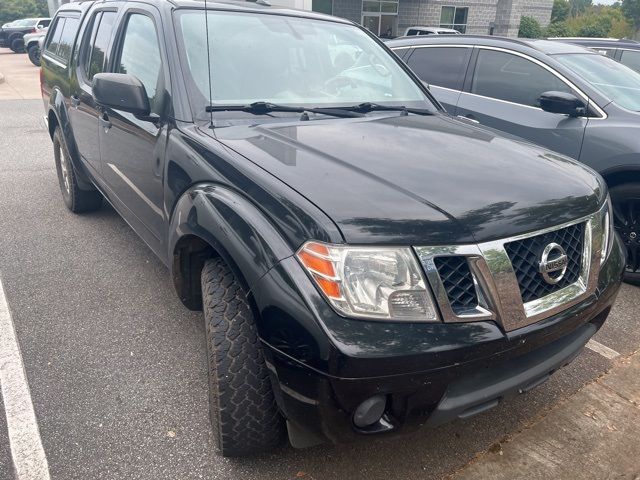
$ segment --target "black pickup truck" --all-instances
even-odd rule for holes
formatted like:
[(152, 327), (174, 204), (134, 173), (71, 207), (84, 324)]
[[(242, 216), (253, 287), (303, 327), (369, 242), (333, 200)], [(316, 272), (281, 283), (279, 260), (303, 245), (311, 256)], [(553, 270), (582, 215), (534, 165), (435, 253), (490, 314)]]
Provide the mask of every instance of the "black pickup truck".
[(606, 319), (619, 288), (625, 256), (612, 227), (607, 188), (600, 176), (570, 159), (450, 117), (415, 75), (371, 33), (349, 21), (318, 14), (271, 7), (262, 2), (218, 3), (190, 0), (104, 1), (63, 4), (45, 40), (42, 56), (42, 93), (62, 196), (68, 209), (79, 213), (98, 209), (106, 198), (168, 267), (178, 295), (187, 308), (204, 311), (208, 350), (211, 422), (223, 455), (244, 455), (278, 445), (287, 433), (295, 448), (394, 433), (474, 415), (496, 406), (509, 395), (529, 391), (573, 359)]
[(4, 25), (0, 30), (0, 47), (7, 47), (16, 53), (22, 53), (25, 47), (23, 39), (24, 34), (35, 33), (48, 27), (51, 21), (51, 18), (28, 18), (15, 21), (8, 25)]

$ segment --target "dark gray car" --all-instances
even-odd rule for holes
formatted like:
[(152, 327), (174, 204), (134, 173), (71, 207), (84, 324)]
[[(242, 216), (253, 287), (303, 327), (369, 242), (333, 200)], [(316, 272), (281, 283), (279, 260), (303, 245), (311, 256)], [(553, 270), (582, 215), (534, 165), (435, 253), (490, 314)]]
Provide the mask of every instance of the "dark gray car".
[(609, 39), (573, 37), (560, 37), (547, 39), (558, 42), (571, 43), (592, 49), (600, 53), (616, 60), (634, 70), (640, 72), (640, 42), (627, 39)]
[(495, 37), (465, 35), (444, 37), (430, 36), (400, 39), (386, 42), (430, 88), (436, 97), (452, 115), (515, 135), (577, 159), (593, 168), (603, 175), (609, 185), (615, 212), (615, 225), (628, 248), (627, 280), (640, 282), (640, 74), (594, 51), (576, 45), (540, 40), (519, 40)]

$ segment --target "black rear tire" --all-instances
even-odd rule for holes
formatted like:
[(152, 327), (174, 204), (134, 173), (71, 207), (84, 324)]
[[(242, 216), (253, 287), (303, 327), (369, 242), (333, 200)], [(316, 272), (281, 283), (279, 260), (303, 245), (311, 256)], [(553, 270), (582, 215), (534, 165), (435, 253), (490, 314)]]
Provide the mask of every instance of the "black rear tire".
[(637, 285), (640, 285), (640, 184), (634, 183), (628, 183), (614, 186), (610, 188), (610, 193), (614, 210), (614, 224), (616, 231), (620, 234), (627, 251), (627, 261), (624, 278), (625, 282)]
[(40, 49), (38, 45), (32, 45), (28, 50), (28, 55), (31, 62), (36, 66), (41, 66), (40, 57)]
[(16, 38), (10, 41), (10, 49), (15, 53), (24, 53), (24, 42), (22, 38)]
[(56, 127), (53, 137), (54, 157), (60, 188), (64, 202), (68, 209), (75, 213), (80, 213), (94, 211), (100, 209), (102, 205), (103, 198), (100, 192), (96, 190), (83, 190), (78, 185), (76, 174), (72, 163), (71, 158), (62, 134), (60, 127)]
[(211, 423), (218, 447), (224, 457), (240, 457), (266, 451), (282, 444), (285, 433), (284, 421), (279, 412), (273, 393), (266, 364), (263, 355), (253, 315), (247, 300), (247, 294), (229, 267), (219, 257), (206, 261), (201, 275), (203, 307), (207, 340), (209, 381), (209, 406)]

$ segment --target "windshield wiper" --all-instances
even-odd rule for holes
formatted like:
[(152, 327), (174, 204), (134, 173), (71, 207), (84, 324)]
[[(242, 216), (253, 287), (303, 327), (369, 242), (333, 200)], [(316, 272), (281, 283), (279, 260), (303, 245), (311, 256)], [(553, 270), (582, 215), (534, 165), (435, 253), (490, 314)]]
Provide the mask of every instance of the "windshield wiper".
[(264, 115), (273, 112), (314, 113), (345, 118), (358, 117), (362, 117), (363, 113), (340, 108), (325, 108), (315, 107), (309, 108), (275, 104), (261, 101), (252, 103), (247, 105), (212, 105), (206, 107), (206, 112), (237, 111), (250, 113), (256, 115)]
[(420, 115), (434, 115), (433, 111), (426, 109), (410, 108), (403, 105), (383, 105), (369, 102), (365, 102), (360, 104), (347, 107), (338, 107), (344, 110), (364, 114), (375, 111), (400, 111), (404, 116), (410, 113)]

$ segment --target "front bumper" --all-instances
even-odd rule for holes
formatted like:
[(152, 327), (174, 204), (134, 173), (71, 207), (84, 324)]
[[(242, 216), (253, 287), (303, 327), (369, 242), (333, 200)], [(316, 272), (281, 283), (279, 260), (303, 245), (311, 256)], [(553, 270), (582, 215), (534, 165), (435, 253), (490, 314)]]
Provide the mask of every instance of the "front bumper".
[[(289, 424), (293, 446), (303, 446), (324, 441), (339, 442), (353, 441), (371, 434), (409, 431), (424, 425), (437, 425), (459, 418), (465, 418), (492, 408), (511, 395), (525, 392), (544, 382), (554, 372), (574, 359), (606, 319), (619, 289), (624, 267), (624, 252), (617, 237), (613, 250), (600, 270), (597, 290), (586, 299), (552, 316), (522, 328), (506, 333), (493, 321), (444, 324), (397, 324), (348, 320), (336, 316), (320, 297), (302, 287), (305, 278), (294, 259), (285, 260), (265, 276), (253, 293), (262, 317), (259, 327), (277, 401)], [(376, 395), (386, 396), (386, 409), (380, 421), (366, 428), (356, 428), (353, 422), (354, 411), (364, 401)]]

